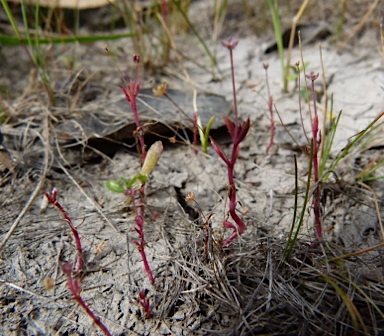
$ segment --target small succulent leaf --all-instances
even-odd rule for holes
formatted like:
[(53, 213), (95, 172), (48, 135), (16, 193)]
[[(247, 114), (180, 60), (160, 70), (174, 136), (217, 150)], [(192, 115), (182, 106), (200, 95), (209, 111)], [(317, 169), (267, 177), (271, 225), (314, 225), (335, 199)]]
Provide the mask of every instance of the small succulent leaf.
[(292, 74), (288, 74), (286, 77), (288, 81), (293, 81), (297, 80), (298, 76), (298, 74), (294, 73), (295, 74), (290, 73)]
[(129, 180), (125, 178), (120, 178), (120, 180), (126, 187), (126, 189), (129, 189), (129, 186), (130, 180)]
[(235, 137), (236, 127), (234, 123), (227, 117), (223, 115), (222, 117), (224, 121), (226, 124), (228, 130), (232, 139)]
[(120, 181), (116, 181), (110, 180), (112, 181), (108, 181), (105, 183), (105, 187), (109, 190), (113, 192), (120, 193), (124, 193), (125, 189), (125, 188), (124, 184)]
[(45, 196), (47, 199), (49, 203), (53, 203), (54, 201), (53, 197), (51, 197), (51, 195), (49, 193), (45, 192), (45, 194), (44, 192)]
[(244, 140), (244, 139), (248, 132), (250, 127), (250, 120), (249, 118), (240, 126), (240, 130), (238, 138), (239, 143)]
[(127, 101), (130, 102), (130, 97), (128, 93), (129, 89), (126, 88), (122, 86), (120, 86), (120, 87), (123, 92), (125, 96)]
[(145, 184), (148, 179), (148, 175), (144, 175), (139, 173), (133, 177), (129, 183), (128, 188), (129, 189), (138, 190), (142, 187), (141, 186)]
[(305, 89), (300, 90), (300, 95), (302, 99), (306, 101), (310, 98), (310, 94), (311, 94), (310, 90), (309, 90), (305, 88)]
[(214, 138), (210, 137), (211, 144), (212, 146), (216, 152), (220, 157), (227, 165), (229, 164), (229, 160), (225, 153), (222, 150), (218, 145), (213, 139)]
[(134, 183), (135, 183), (137, 179), (136, 176), (136, 174), (131, 180), (127, 181), (126, 186), (129, 191), (130, 188), (131, 190)]

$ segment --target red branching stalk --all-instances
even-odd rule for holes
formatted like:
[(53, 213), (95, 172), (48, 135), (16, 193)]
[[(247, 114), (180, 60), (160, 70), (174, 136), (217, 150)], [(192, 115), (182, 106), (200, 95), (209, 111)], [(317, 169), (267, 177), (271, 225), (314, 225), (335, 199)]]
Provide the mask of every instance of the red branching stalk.
[[(67, 263), (62, 266), (63, 272), (67, 275), (68, 279), (67, 284), (70, 291), (74, 297), (77, 303), (85, 310), (87, 314), (94, 322), (107, 336), (111, 335), (111, 334), (105, 325), (101, 321), (92, 311), (81, 297), (81, 287), (79, 279), (74, 279), (72, 276), (73, 263)], [(73, 224), (71, 219), (68, 213), (59, 202), (57, 199), (58, 195), (58, 191), (54, 187), (51, 193), (44, 193), (49, 202), (58, 209), (70, 227), (75, 240), (78, 256), (76, 261), (76, 265), (74, 268), (76, 272), (82, 272), (84, 263), (83, 250), (79, 233), (77, 229)]]
[(139, 93), (141, 84), (140, 80), (138, 80), (138, 65), (140, 62), (140, 55), (134, 55), (133, 60), (136, 65), (134, 80), (130, 80), (129, 86), (124, 87), (120, 86), (125, 95), (126, 99), (130, 105), (132, 110), (133, 115), (136, 126), (136, 133), (138, 137), (139, 141), (139, 147), (141, 159), (141, 165), (144, 161), (146, 156), (146, 149), (144, 137), (143, 129), (140, 123), (139, 115), (137, 107), (137, 97)]
[(152, 310), (151, 308), (149, 299), (146, 297), (146, 293), (144, 290), (140, 290), (139, 293), (139, 303), (142, 307), (145, 313), (145, 318), (147, 319), (151, 317), (152, 315)]
[(84, 309), (86, 313), (103, 332), (104, 334), (108, 336), (112, 335), (107, 328), (102, 322), (93, 312), (84, 301), (81, 296), (81, 286), (79, 280), (72, 277), (72, 267), (73, 267), (71, 263), (67, 263), (62, 266), (63, 272), (67, 275), (68, 281), (67, 279), (67, 284), (69, 289), (77, 303)]
[(266, 153), (268, 154), (270, 150), (275, 143), (274, 141), (276, 128), (274, 120), (273, 105), (273, 97), (271, 96), (269, 84), (268, 71), (269, 64), (264, 62), (263, 66), (265, 70), (266, 82), (268, 97), (268, 108), (270, 116), (270, 140), (268, 146), (267, 144)]
[(134, 210), (136, 214), (135, 218), (136, 226), (135, 230), (139, 236), (139, 240), (135, 240), (133, 243), (138, 247), (138, 250), (142, 258), (144, 266), (144, 269), (151, 283), (154, 284), (155, 280), (153, 274), (149, 265), (147, 257), (145, 251), (146, 241), (145, 243), (144, 222), (144, 204), (142, 203), (144, 199), (144, 187), (143, 185), (139, 192), (140, 194), (139, 204), (135, 203), (138, 201), (132, 196), (132, 203)]
[[(146, 245), (144, 231), (144, 215), (145, 193), (145, 185), (143, 184), (139, 191), (139, 204), (136, 203), (135, 197), (137, 193), (137, 190), (131, 189), (126, 191), (126, 195), (132, 198), (134, 211), (136, 215), (135, 218), (136, 226), (135, 230), (139, 236), (139, 240), (133, 242), (138, 248), (138, 249), (143, 261), (145, 270), (151, 283), (154, 284), (154, 278), (148, 262), (145, 250)], [(140, 123), (139, 115), (137, 107), (137, 97), (139, 93), (141, 83), (138, 79), (138, 65), (140, 62), (140, 55), (134, 55), (133, 60), (136, 65), (134, 80), (131, 80), (128, 87), (121, 87), (132, 110), (136, 127), (136, 133), (139, 139), (139, 150), (141, 165), (143, 166), (147, 155), (143, 129)]]
[(321, 241), (322, 237), (321, 211), (320, 197), (321, 199), (321, 190), (319, 180), (319, 164), (318, 155), (319, 147), (321, 140), (321, 136), (319, 132), (317, 108), (316, 94), (314, 84), (319, 75), (312, 72), (306, 76), (311, 82), (311, 87), (312, 97), (314, 108), (314, 115), (312, 121), (312, 135), (313, 157), (312, 156), (313, 164), (313, 169), (315, 188), (313, 199), (313, 207), (315, 223), (316, 238)]
[(59, 202), (57, 199), (58, 193), (57, 189), (53, 187), (51, 194), (47, 193), (45, 193), (45, 195), (49, 202), (50, 203), (57, 208), (62, 215), (64, 219), (68, 224), (71, 230), (74, 237), (75, 242), (78, 255), (76, 263), (75, 271), (78, 272), (82, 271), (84, 263), (83, 250), (79, 233), (77, 229), (73, 224), (71, 219), (67, 212)]
[(250, 120), (249, 118), (240, 125), (238, 119), (238, 112), (236, 96), (236, 91), (234, 69), (233, 58), (233, 54), (232, 50), (237, 46), (238, 42), (231, 37), (226, 40), (222, 41), (222, 45), (230, 50), (231, 69), (233, 93), (234, 97), (234, 121), (232, 121), (228, 118), (224, 116), (223, 117), (232, 140), (232, 151), (230, 159), (211, 137), (211, 144), (217, 153), (227, 166), (227, 175), (229, 186), (228, 196), (229, 200), (229, 213), (236, 225), (226, 219), (224, 222), (224, 227), (233, 229), (233, 233), (223, 241), (223, 247), (229, 246), (234, 239), (235, 239), (245, 231), (245, 224), (241, 218), (236, 214), (236, 187), (234, 177), (234, 167), (239, 155), (240, 144), (244, 139), (248, 132), (250, 127)]

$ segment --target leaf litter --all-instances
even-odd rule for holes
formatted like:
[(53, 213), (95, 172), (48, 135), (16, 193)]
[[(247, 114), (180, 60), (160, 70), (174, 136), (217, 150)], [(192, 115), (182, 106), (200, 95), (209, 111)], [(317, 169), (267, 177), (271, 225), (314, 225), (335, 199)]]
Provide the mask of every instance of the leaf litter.
[[(8, 103), (9, 122), (3, 127), (4, 145), (12, 156), (16, 168), (5, 170), (1, 176), (1, 241), (14, 225), (14, 230), (1, 250), (1, 308), (3, 333), (54, 334), (99, 334), (98, 330), (86, 314), (76, 305), (68, 291), (61, 265), (72, 260), (76, 252), (70, 232), (53, 208), (43, 206), (43, 192), (57, 187), (60, 193), (60, 203), (64, 204), (81, 235), (86, 263), (82, 281), (83, 297), (113, 334), (126, 335), (186, 335), (197, 334), (244, 335), (281, 334), (346, 335), (356, 331), (368, 334), (383, 333), (382, 238), (372, 193), (353, 181), (354, 172), (362, 169), (362, 160), (370, 161), (380, 150), (381, 143), (374, 143), (375, 147), (350, 156), (338, 168), (337, 177), (324, 186), (324, 225), (329, 238), (326, 244), (313, 247), (313, 218), (308, 211), (300, 239), (289, 259), (284, 261), (283, 252), (292, 219), (294, 203), (294, 184), (293, 143), (287, 136), (278, 137), (275, 155), (264, 155), (269, 135), (265, 85), (262, 64), (265, 59), (269, 61), (270, 78), (278, 78), (279, 61), (276, 54), (266, 58), (257, 38), (247, 37), (240, 40), (236, 63), (244, 65), (236, 70), (241, 118), (251, 117), (251, 130), (241, 149), (236, 174), (240, 209), (248, 231), (224, 252), (217, 244), (226, 237), (222, 225), (226, 195), (225, 168), (211, 148), (208, 156), (197, 154), (185, 141), (189, 135), (180, 131), (189, 127), (179, 124), (180, 143), (174, 144), (170, 141), (173, 135), (158, 131), (166, 147), (148, 185), (146, 230), (147, 254), (156, 279), (156, 286), (151, 286), (144, 273), (139, 253), (132, 243), (134, 236), (134, 217), (120, 196), (105, 191), (104, 182), (122, 176), (134, 176), (139, 170), (139, 160), (132, 147), (132, 138), (109, 139), (105, 146), (97, 147), (93, 139), (104, 145), (104, 136), (113, 137), (116, 133), (100, 134), (99, 129), (90, 135), (86, 128), (91, 124), (78, 122), (77, 132), (66, 130), (67, 138), (63, 142), (63, 124), (83, 113), (94, 111), (92, 106), (106, 107), (104, 116), (108, 116), (107, 109), (125, 124), (130, 118), (128, 105), (117, 111), (110, 102), (117, 100), (116, 76), (111, 69), (101, 70), (109, 60), (91, 61), (87, 71), (98, 73), (86, 83), (98, 87), (89, 97), (91, 106), (80, 99), (71, 111), (67, 105), (74, 93), (55, 109), (50, 109), (42, 96), (38, 79), (33, 78), (20, 98)], [(328, 88), (335, 96), (335, 110), (346, 109), (335, 142), (334, 155), (344, 148), (349, 138), (358, 132), (382, 111), (383, 95), (379, 83), (382, 78), (382, 59), (375, 48), (356, 56), (348, 52), (340, 55), (326, 44), (325, 70), (334, 77)], [(218, 57), (223, 73), (221, 82), (212, 82), (209, 75), (192, 63), (186, 62), (186, 66), (206, 92), (219, 94), (230, 99), (229, 72), (224, 52), (218, 50)], [(272, 92), (283, 121), (290, 131), (300, 126), (297, 99), (280, 93), (280, 83), (273, 83)], [(153, 312), (152, 318), (146, 320), (137, 298), (143, 288), (147, 289)], [(305, 47), (304, 54), (312, 69), (320, 69), (319, 50), (311, 44)], [(299, 179), (305, 181), (307, 162), (304, 154), (299, 154)], [(170, 87), (188, 87), (178, 77), (167, 75)], [(204, 245), (205, 227), (207, 217), (212, 235), (207, 252)], [(382, 184), (377, 180), (373, 185), (381, 210)], [(228, 137), (219, 126), (217, 135), (224, 147)], [(305, 183), (299, 182), (299, 203), (303, 201)], [(196, 203), (182, 201), (191, 191), (195, 196)], [(57, 77), (70, 78), (70, 74), (63, 70)], [(90, 51), (84, 56), (84, 64), (90, 61)], [(214, 112), (224, 114), (223, 107)], [(104, 148), (114, 147), (112, 154)], [(296, 50), (291, 59), (299, 58)]]

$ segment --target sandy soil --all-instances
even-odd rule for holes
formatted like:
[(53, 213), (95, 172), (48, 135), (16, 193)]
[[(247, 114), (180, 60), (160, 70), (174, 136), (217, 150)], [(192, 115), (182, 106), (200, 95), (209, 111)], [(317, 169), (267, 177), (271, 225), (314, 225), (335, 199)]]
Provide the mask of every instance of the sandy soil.
[[(227, 249), (220, 249), (219, 242), (230, 234), (221, 225), (226, 216), (227, 194), (226, 169), (211, 147), (207, 155), (196, 151), (185, 140), (189, 122), (178, 116), (183, 125), (176, 130), (180, 142), (172, 144), (174, 134), (165, 128), (149, 128), (147, 139), (152, 142), (157, 139), (151, 132), (161, 132), (165, 149), (148, 183), (145, 224), (146, 252), (157, 282), (152, 286), (144, 273), (141, 257), (133, 242), (136, 238), (134, 214), (124, 202), (124, 196), (106, 190), (104, 182), (122, 177), (130, 178), (140, 170), (131, 130), (123, 128), (132, 123), (129, 106), (124, 107), (124, 97), (117, 86), (121, 83), (119, 72), (103, 48), (103, 44), (55, 46), (55, 67), (52, 71), (58, 103), (55, 107), (49, 105), (40, 79), (30, 68), (22, 48), (2, 48), (1, 86), (11, 88), (12, 97), (1, 99), (9, 120), (1, 126), (5, 146), (12, 156), (15, 168), (1, 173), (0, 213), (0, 237), (3, 242), (12, 225), (16, 228), (1, 250), (0, 273), (1, 335), (100, 335), (100, 331), (72, 298), (61, 265), (75, 260), (76, 250), (70, 230), (55, 208), (46, 205), (44, 193), (55, 187), (59, 190), (59, 199), (78, 228), (85, 252), (86, 267), (81, 276), (82, 297), (114, 335), (246, 335), (279, 334), (348, 335), (354, 329), (371, 335), (384, 333), (381, 246), (363, 256), (345, 260), (342, 265), (328, 262), (330, 257), (369, 248), (383, 242), (374, 196), (370, 190), (356, 183), (356, 177), (372, 159), (380, 160), (383, 143), (382, 128), (345, 158), (335, 169), (335, 175), (324, 185), (323, 220), (326, 242), (322, 247), (310, 248), (314, 238), (312, 207), (306, 210), (300, 238), (290, 261), (283, 268), (280, 263), (294, 213), (295, 195), (294, 152), (298, 160), (299, 191), (298, 195), (299, 209), (304, 199), (309, 160), (286, 133), (288, 129), (302, 147), (306, 144), (300, 121), (298, 92), (292, 80), (288, 94), (281, 93), (280, 62), (277, 53), (263, 54), (270, 39), (256, 36), (243, 29), (238, 31), (239, 45), (234, 51), (240, 116), (251, 120), (251, 129), (241, 148), (240, 157), (235, 169), (238, 189), (238, 210), (247, 225), (246, 233)], [(383, 111), (384, 93), (383, 57), (377, 31), (368, 30), (353, 40), (353, 47), (341, 50), (329, 38), (321, 43), (322, 58), (318, 41), (304, 46), (302, 52), (308, 71), (319, 72), (327, 80), (327, 96), (333, 95), (333, 112), (343, 111), (330, 158), (330, 163), (354, 135), (364, 129)], [(216, 45), (219, 71), (213, 74), (191, 60), (206, 61), (189, 34), (178, 39), (179, 48), (190, 56), (183, 64), (200, 95), (213, 94), (226, 98), (213, 113), (217, 115), (213, 134), (227, 151), (230, 147), (220, 114), (231, 114), (232, 92), (228, 51)], [(179, 65), (176, 61), (151, 74), (143, 72), (143, 88), (149, 88), (165, 79), (171, 88), (184, 94), (186, 105), (192, 101), (192, 90)], [(268, 98), (263, 63), (268, 63), (271, 94), (284, 126), (277, 120), (276, 146), (266, 155), (269, 138)], [(114, 118), (113, 131), (102, 133), (89, 131), (78, 121), (90, 115)], [(165, 108), (145, 121), (152, 124), (161, 120), (175, 131), (174, 115)], [(139, 290), (147, 290), (154, 316), (145, 320), (138, 298)], [(363, 321), (354, 322), (345, 299), (327, 279), (337, 280), (342, 293), (347, 293)], [(204, 252), (205, 223), (210, 218), (212, 243), (208, 256)], [(128, 55), (131, 40), (108, 43), (109, 50), (115, 51), (122, 45)], [(368, 185), (375, 190), (380, 212), (383, 186), (380, 181)], [(126, 72), (131, 72), (124, 54), (116, 59)], [(80, 90), (75, 89), (73, 74), (80, 70)], [(306, 131), (310, 131), (307, 105), (303, 105)], [(300, 51), (294, 48), (291, 62), (301, 61)], [(185, 202), (185, 198), (190, 191), (194, 193), (196, 202)], [(75, 55), (73, 72), (67, 66), (71, 55)], [(324, 94), (319, 100), (320, 115), (326, 99)], [(380, 168), (375, 174), (384, 175)]]

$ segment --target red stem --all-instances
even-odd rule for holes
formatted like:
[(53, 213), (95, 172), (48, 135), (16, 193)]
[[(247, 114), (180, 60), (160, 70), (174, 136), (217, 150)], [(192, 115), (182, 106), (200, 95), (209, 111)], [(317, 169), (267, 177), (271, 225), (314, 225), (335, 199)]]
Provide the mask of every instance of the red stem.
[(133, 242), (138, 248), (140, 254), (142, 258), (144, 266), (144, 269), (151, 283), (154, 284), (155, 280), (148, 261), (145, 251), (146, 241), (145, 243), (144, 222), (144, 185), (140, 191), (140, 203), (141, 204), (137, 205), (134, 198), (132, 204), (136, 213), (135, 221), (137, 226), (135, 229), (139, 236), (139, 240)]
[(236, 191), (236, 187), (234, 177), (234, 166), (238, 156), (239, 146), (241, 144), (235, 141), (233, 145), (231, 160), (227, 166), (227, 173), (229, 184), (229, 212), (231, 217), (237, 225), (237, 229), (233, 231), (231, 235), (225, 239), (223, 243), (223, 247), (226, 247), (230, 245), (230, 243), (245, 231), (245, 225), (242, 219), (237, 215), (236, 210), (237, 201), (236, 200), (237, 196)]
[(136, 95), (133, 95), (134, 98), (130, 101), (130, 103), (134, 118), (137, 130), (138, 133), (139, 131), (139, 139), (141, 155), (141, 164), (143, 164), (145, 160), (146, 156), (146, 152), (145, 143), (143, 132), (140, 122), (137, 108)]
[(47, 193), (45, 193), (45, 195), (50, 203), (57, 208), (62, 215), (63, 215), (64, 219), (68, 224), (71, 230), (74, 237), (75, 242), (77, 251), (78, 252), (78, 256), (76, 264), (76, 271), (82, 271), (83, 266), (84, 262), (83, 251), (80, 237), (79, 233), (77, 229), (73, 224), (72, 221), (67, 212), (63, 207), (57, 200), (58, 192), (56, 188), (53, 188), (52, 193), (51, 195)]
[(318, 152), (319, 148), (318, 139), (319, 138), (318, 133), (319, 133), (317, 107), (316, 94), (314, 84), (314, 78), (311, 82), (311, 86), (312, 96), (314, 107), (314, 115), (312, 123), (312, 133), (313, 155), (313, 172), (314, 176), (315, 188), (313, 199), (313, 209), (314, 213), (315, 225), (316, 236), (318, 240), (322, 240), (321, 208), (320, 200), (321, 196), (321, 192), (319, 180), (319, 171)]
[(233, 229), (232, 233), (223, 243), (223, 247), (227, 247), (230, 243), (245, 231), (245, 224), (241, 218), (236, 214), (236, 187), (234, 179), (234, 167), (238, 158), (240, 143), (245, 137), (249, 129), (250, 124), (249, 119), (240, 126), (238, 119), (238, 110), (234, 68), (233, 50), (237, 45), (238, 41), (234, 40), (232, 37), (222, 42), (223, 46), (227, 47), (230, 53), (231, 72), (234, 108), (234, 122), (232, 122), (227, 118), (225, 118), (227, 127), (232, 139), (233, 144), (231, 156), (230, 160), (226, 156), (217, 146), (214, 146), (215, 150), (227, 165), (227, 173), (229, 185), (229, 213), (234, 222), (238, 225), (236, 226), (225, 220), (225, 226)]
[(264, 64), (265, 74), (268, 98), (268, 108), (270, 116), (270, 140), (268, 146), (267, 144), (266, 152), (268, 155), (270, 148), (274, 145), (275, 131), (276, 129), (274, 120), (273, 105), (273, 97), (271, 96), (269, 83), (268, 72), (268, 64)]
[(233, 55), (233, 51), (232, 48), (229, 48), (230, 55), (231, 69), (232, 85), (233, 89), (233, 93), (234, 111), (234, 122), (237, 127), (238, 125), (238, 112), (237, 99), (235, 82), (234, 65)]
[(80, 294), (81, 290), (81, 288), (78, 280), (72, 278), (72, 264), (68, 263), (70, 264), (65, 264), (62, 266), (63, 272), (67, 274), (68, 279), (67, 284), (70, 291), (74, 297), (76, 301), (86, 312), (86, 313), (94, 322), (104, 333), (105, 335), (110, 336), (112, 335), (109, 331), (108, 329), (102, 322), (93, 312), (88, 306), (82, 298)]

